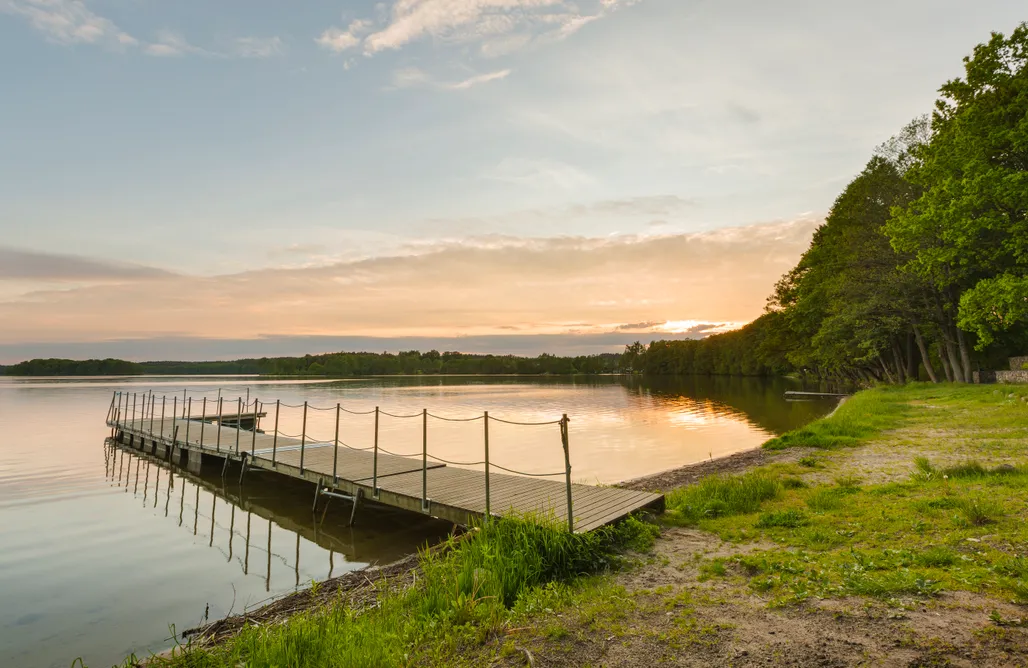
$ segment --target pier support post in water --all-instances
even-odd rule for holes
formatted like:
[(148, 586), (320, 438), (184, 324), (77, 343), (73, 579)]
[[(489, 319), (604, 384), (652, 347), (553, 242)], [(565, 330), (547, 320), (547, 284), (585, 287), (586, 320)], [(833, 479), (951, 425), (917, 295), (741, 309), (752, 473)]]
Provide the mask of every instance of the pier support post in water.
[(348, 525), (350, 527), (354, 526), (357, 509), (360, 504), (363, 497), (363, 488), (358, 488), (354, 496), (352, 505), (351, 514)]
[(484, 413), (484, 440), (485, 494), (485, 519), (489, 520), (491, 516), (490, 491), (490, 475), (489, 452), (489, 414), (487, 410)]
[(569, 445), (568, 428), (569, 418), (565, 413), (560, 421), (561, 437), (565, 457), (566, 475), (567, 516), (569, 532), (574, 532), (574, 527), (573, 509), (572, 498), (571, 467), (569, 453)]

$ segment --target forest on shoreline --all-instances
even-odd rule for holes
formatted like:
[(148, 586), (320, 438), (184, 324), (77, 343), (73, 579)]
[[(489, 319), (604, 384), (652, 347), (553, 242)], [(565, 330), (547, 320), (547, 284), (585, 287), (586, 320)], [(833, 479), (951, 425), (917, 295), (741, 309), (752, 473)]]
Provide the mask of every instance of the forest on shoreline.
[(917, 380), (971, 382), (974, 370), (1002, 368), (1007, 357), (1028, 352), (1028, 23), (1022, 23), (1008, 37), (996, 32), (964, 59), (964, 77), (944, 83), (932, 114), (917, 118), (877, 149), (861, 173), (840, 194), (798, 264), (779, 281), (769, 299), (765, 314), (745, 328), (700, 342), (684, 341), (655, 342), (639, 354), (637, 367), (645, 373), (721, 373), (764, 374), (799, 371), (819, 377), (860, 383)]

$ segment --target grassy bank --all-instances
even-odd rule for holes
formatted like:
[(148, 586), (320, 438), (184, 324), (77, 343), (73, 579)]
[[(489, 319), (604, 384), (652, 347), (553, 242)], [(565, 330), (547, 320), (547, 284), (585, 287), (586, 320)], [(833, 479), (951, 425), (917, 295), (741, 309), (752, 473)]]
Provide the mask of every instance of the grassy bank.
[[(270, 627), (250, 626), (226, 643), (211, 648), (184, 647), (170, 657), (151, 659), (151, 666), (184, 667), (229, 666), (349, 667), (392, 666), (424, 663), (446, 665), (467, 648), (479, 646), (508, 629), (509, 621), (526, 612), (546, 605), (563, 586), (583, 576), (616, 568), (621, 564), (623, 550), (647, 550), (658, 533), (656, 527), (631, 518), (621, 524), (583, 535), (571, 534), (557, 526), (513, 519), (497, 520), (460, 539), (452, 539), (448, 549), (422, 555), (417, 584), (399, 591), (384, 584), (376, 605), (364, 611), (341, 605), (332, 605), (290, 618), (286, 624)], [(134, 665), (135, 656), (125, 662)]]
[[(819, 449), (791, 464), (774, 465), (734, 478), (710, 478), (695, 486), (670, 494), (668, 520), (712, 532), (732, 543), (758, 541), (773, 546), (751, 555), (711, 561), (707, 573), (727, 576), (731, 564), (754, 591), (771, 596), (771, 605), (787, 605), (808, 599), (863, 595), (885, 598), (906, 595), (932, 596), (942, 591), (967, 590), (1028, 604), (1028, 402), (1028, 388), (914, 386), (883, 389), (858, 394), (831, 417), (769, 442), (765, 447), (779, 449), (800, 446)], [(860, 446), (874, 441), (878, 447), (863, 451)]]
[[(1028, 665), (1028, 387), (910, 385), (858, 393), (833, 415), (764, 445), (773, 460), (739, 475), (713, 475), (667, 493), (667, 512), (658, 528), (635, 520), (585, 537), (514, 521), (498, 522), (455, 544), (445, 556), (424, 556), (417, 587), (382, 593), (378, 606), (360, 613), (341, 605), (300, 616), (277, 628), (251, 628), (221, 647), (193, 650), (157, 664), (173, 666), (527, 665), (531, 654), (536, 665), (764, 665), (791, 661), (797, 665)], [(646, 555), (626, 569), (623, 554), (627, 548)]]
[(478, 663), (498, 655), (514, 641), (558, 665), (669, 663), (689, 665), (879, 665), (1028, 665), (1028, 413), (1028, 387), (917, 385), (876, 389), (856, 395), (831, 416), (765, 444), (776, 460), (736, 476), (711, 476), (668, 493), (663, 532), (646, 566), (572, 586), (565, 604), (534, 616), (514, 638), (483, 647)]

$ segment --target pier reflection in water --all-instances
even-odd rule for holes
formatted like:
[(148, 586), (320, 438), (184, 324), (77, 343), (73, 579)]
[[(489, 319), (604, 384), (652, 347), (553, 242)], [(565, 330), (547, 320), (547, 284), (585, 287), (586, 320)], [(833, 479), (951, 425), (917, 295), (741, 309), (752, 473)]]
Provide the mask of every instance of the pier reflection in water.
[[(227, 562), (234, 563), (243, 575), (263, 578), (264, 592), (277, 595), (317, 580), (324, 580), (371, 563), (388, 563), (410, 553), (412, 545), (437, 543), (452, 529), (450, 524), (429, 518), (366, 504), (359, 509), (355, 526), (349, 528), (350, 507), (347, 502), (322, 500), (316, 513), (312, 510), (313, 486), (269, 473), (249, 472), (240, 485), (238, 471), (202, 470), (198, 476), (159, 459), (125, 447), (108, 439), (103, 450), (107, 477), (112, 484), (131, 494), (146, 508), (157, 510), (157, 516), (177, 525), (210, 548), (221, 552)], [(187, 626), (197, 620), (179, 620)], [(262, 601), (249, 601), (250, 608)], [(274, 476), (274, 482), (261, 479)]]

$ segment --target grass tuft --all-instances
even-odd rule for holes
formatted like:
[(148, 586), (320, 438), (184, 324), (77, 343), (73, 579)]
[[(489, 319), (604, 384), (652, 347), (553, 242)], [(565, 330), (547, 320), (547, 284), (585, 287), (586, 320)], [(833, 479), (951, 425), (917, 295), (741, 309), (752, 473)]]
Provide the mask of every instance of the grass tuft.
[(755, 526), (759, 528), (771, 528), (775, 527), (794, 528), (807, 524), (809, 520), (805, 513), (799, 510), (793, 509), (784, 510), (762, 513)]
[(996, 522), (995, 517), (1003, 514), (1002, 507), (998, 504), (992, 501), (981, 499), (959, 499), (954, 505), (968, 523), (974, 526), (983, 526)]
[(699, 483), (673, 491), (666, 497), (666, 516), (669, 522), (686, 525), (693, 525), (701, 520), (756, 512), (764, 502), (778, 497), (783, 489), (781, 482), (763, 471), (736, 476), (712, 476), (702, 479)]
[(815, 512), (821, 513), (841, 508), (842, 502), (838, 488), (832, 488), (821, 486), (811, 491), (806, 497), (805, 501), (808, 507)]

